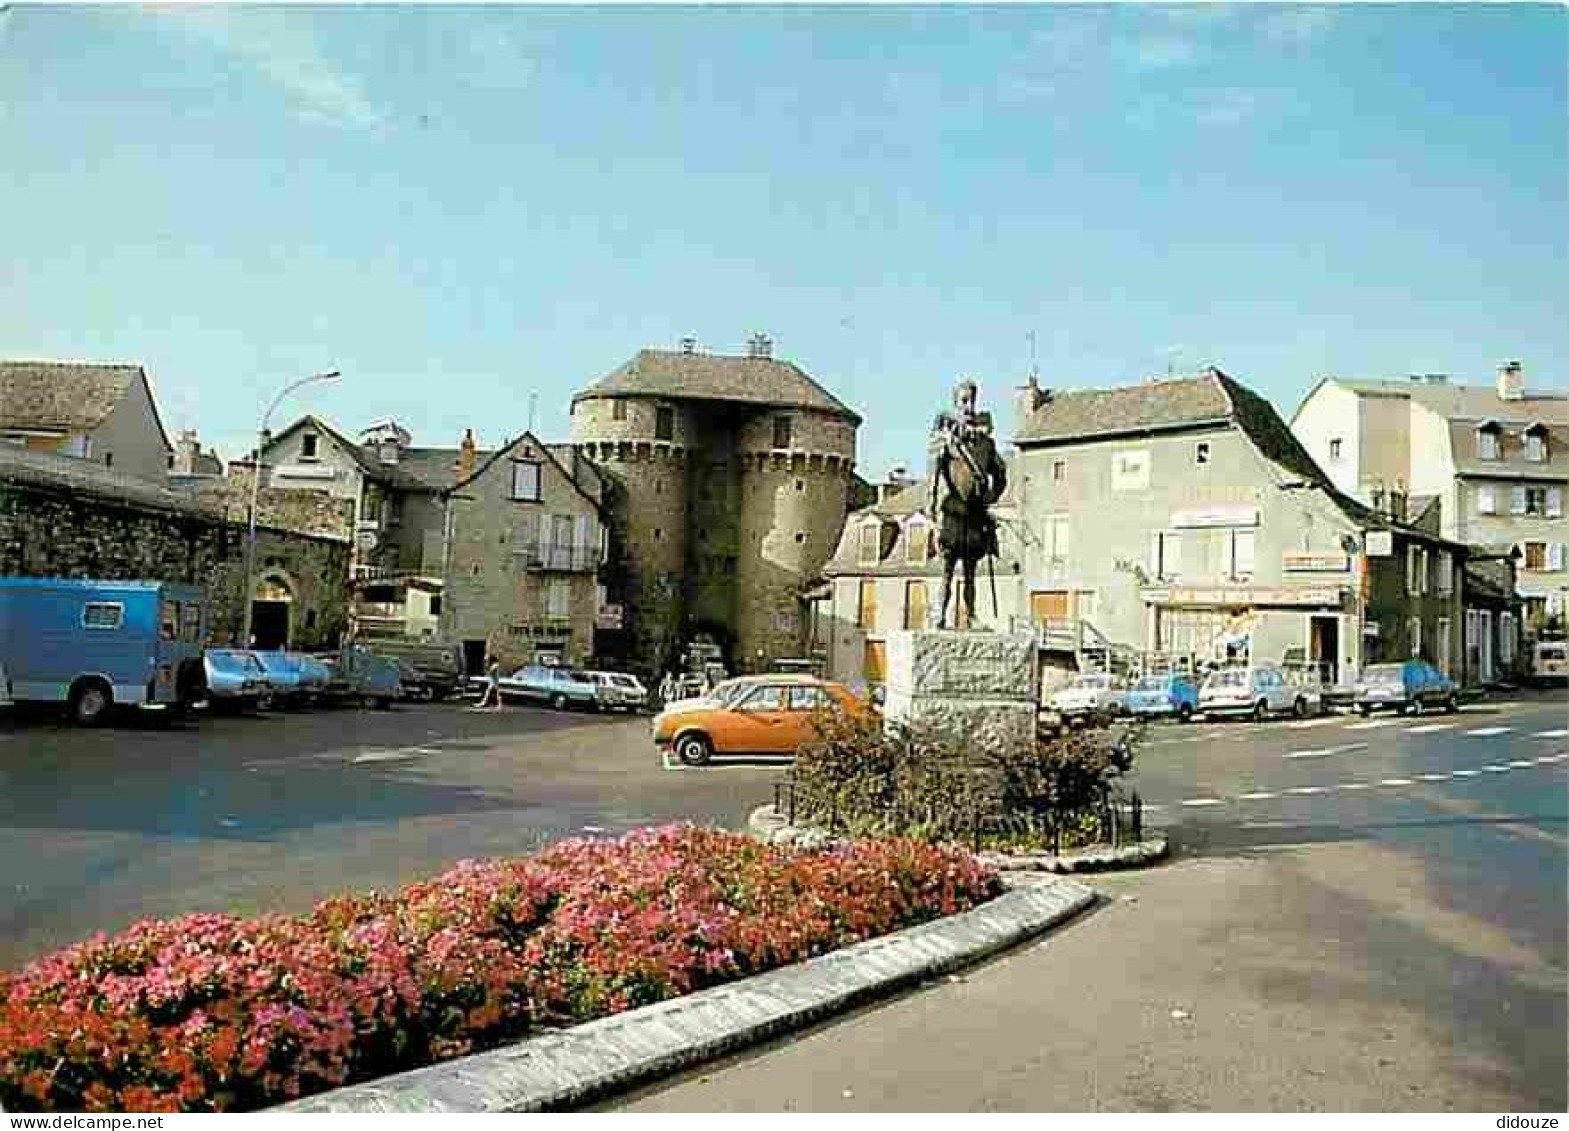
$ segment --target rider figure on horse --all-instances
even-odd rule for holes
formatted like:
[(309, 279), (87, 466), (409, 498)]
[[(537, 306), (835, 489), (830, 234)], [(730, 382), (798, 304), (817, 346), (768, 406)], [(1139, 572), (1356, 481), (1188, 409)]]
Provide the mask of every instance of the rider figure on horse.
[[(935, 467), (930, 494), (930, 512), (941, 516), (939, 540), (944, 566), (942, 597), (935, 627), (948, 627), (948, 610), (955, 567), (962, 563), (964, 624), (972, 623), (975, 612), (975, 576), (977, 564), (982, 557), (995, 558), (999, 552), (996, 522), (989, 510), (1001, 497), (1006, 487), (1006, 468), (993, 439), (991, 414), (976, 411), (978, 388), (974, 380), (964, 379), (954, 389), (954, 411), (939, 413), (932, 428), (932, 444)], [(995, 615), (995, 578), (993, 573), (993, 602)]]

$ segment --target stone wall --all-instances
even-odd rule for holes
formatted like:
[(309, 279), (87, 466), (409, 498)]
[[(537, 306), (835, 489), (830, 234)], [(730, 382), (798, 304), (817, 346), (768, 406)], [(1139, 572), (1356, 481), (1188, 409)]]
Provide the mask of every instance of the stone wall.
[[(0, 575), (17, 576), (160, 580), (200, 585), (207, 596), (212, 642), (227, 643), (237, 640), (244, 612), (246, 526), (168, 491), (130, 488), (102, 475), (64, 477), (35, 467), (18, 468), (0, 460)], [(344, 541), (267, 528), (257, 531), (257, 576), (285, 582), (292, 596), (290, 646), (307, 650), (337, 646), (345, 624), (349, 545)]]
[[(354, 501), (324, 492), (263, 486), (258, 495), (258, 525), (316, 536), (347, 541), (352, 538), (354, 522)], [(249, 467), (236, 466), (225, 478), (197, 481), (184, 489), (199, 506), (220, 513), (232, 522), (246, 523), (250, 504), (251, 476)]]

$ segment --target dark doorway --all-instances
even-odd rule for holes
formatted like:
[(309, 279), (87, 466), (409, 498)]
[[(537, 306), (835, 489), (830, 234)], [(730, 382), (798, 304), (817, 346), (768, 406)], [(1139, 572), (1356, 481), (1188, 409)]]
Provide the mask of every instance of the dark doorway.
[(252, 605), (252, 632), (254, 648), (267, 651), (284, 649), (288, 643), (289, 619), (289, 602), (270, 600), (255, 600)]
[(462, 642), (464, 668), (467, 675), (480, 675), (486, 672), (486, 641), (482, 639), (478, 640), (468, 639)]
[(1339, 622), (1337, 617), (1312, 617), (1311, 621), (1310, 640), (1310, 659), (1316, 662), (1326, 681), (1332, 683), (1338, 683), (1338, 659), (1339, 655), (1338, 632)]

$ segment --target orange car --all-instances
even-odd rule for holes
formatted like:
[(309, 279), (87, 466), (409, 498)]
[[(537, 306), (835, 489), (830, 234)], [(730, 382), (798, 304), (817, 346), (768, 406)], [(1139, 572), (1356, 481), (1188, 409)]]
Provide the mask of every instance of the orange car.
[(724, 682), (706, 697), (673, 702), (653, 719), (653, 739), (662, 753), (673, 750), (682, 763), (693, 766), (705, 764), (715, 754), (792, 754), (812, 736), (811, 714), (828, 706), (856, 712), (864, 707), (845, 686), (804, 675), (777, 674), (742, 677)]

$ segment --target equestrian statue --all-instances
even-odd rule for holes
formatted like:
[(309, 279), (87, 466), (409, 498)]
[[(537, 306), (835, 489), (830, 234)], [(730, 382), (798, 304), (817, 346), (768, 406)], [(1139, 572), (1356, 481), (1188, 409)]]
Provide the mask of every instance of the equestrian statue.
[(987, 557), (991, 570), (993, 617), (997, 615), (995, 560), (999, 552), (997, 524), (989, 509), (999, 501), (1006, 487), (1006, 466), (994, 442), (991, 414), (976, 410), (978, 388), (974, 380), (964, 379), (954, 388), (954, 410), (939, 413), (932, 428), (931, 442), (934, 470), (930, 492), (930, 513), (940, 516), (939, 546), (943, 559), (943, 590), (935, 628), (949, 628), (948, 612), (956, 567), (962, 564), (962, 618), (956, 609), (955, 625), (970, 626), (975, 613), (975, 579), (978, 562)]

